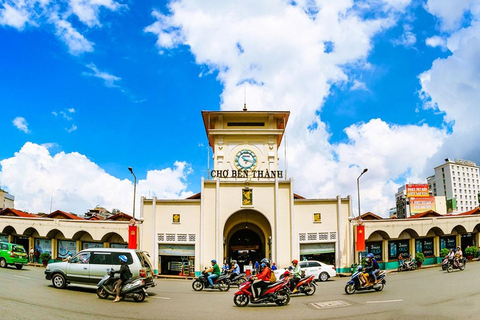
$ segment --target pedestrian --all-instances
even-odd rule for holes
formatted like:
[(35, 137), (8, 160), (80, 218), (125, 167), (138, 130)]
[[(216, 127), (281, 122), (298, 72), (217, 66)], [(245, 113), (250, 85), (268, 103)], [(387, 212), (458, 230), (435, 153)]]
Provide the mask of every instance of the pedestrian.
[(273, 270), (277, 270), (276, 264), (274, 263), (273, 262), (271, 269), (271, 270), (275, 271)]
[(34, 253), (35, 251), (33, 247), (32, 246), (29, 252), (29, 259), (30, 263), (33, 263), (34, 261)]
[(258, 261), (256, 261), (254, 265), (254, 268), (255, 274), (259, 273), (259, 271), (260, 265)]

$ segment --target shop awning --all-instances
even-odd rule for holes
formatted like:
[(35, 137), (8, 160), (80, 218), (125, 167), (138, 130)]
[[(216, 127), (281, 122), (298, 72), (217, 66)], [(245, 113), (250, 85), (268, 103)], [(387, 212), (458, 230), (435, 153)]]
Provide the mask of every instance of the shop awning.
[(300, 247), (300, 255), (319, 254), (330, 253), (334, 253), (335, 251), (335, 243), (316, 243), (314, 244), (301, 244)]
[(164, 244), (159, 244), (159, 255), (170, 256), (195, 256), (195, 246), (193, 245), (186, 245)]

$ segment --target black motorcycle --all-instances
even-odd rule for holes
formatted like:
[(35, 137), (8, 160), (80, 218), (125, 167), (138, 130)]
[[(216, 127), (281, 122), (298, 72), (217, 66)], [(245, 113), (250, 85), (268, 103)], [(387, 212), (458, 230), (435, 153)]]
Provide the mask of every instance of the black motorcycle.
[(228, 291), (230, 287), (230, 280), (229, 280), (227, 275), (223, 274), (213, 280), (213, 288), (209, 286), (208, 278), (209, 274), (205, 271), (203, 271), (201, 275), (194, 280), (192, 284), (192, 288), (196, 291), (200, 291), (204, 289), (205, 288), (218, 289), (221, 291)]
[[(122, 286), (120, 293), (120, 298), (132, 297), (134, 301), (139, 302), (143, 302), (147, 296), (146, 289), (145, 281), (142, 279), (134, 279), (132, 278), (125, 282)], [(119, 280), (119, 274), (114, 272), (113, 268), (109, 270), (107, 268), (107, 273), (100, 281), (97, 285), (97, 296), (102, 299), (106, 299), (110, 296), (116, 296), (116, 285)]]
[(235, 285), (239, 287), (240, 285), (246, 281), (247, 281), (247, 278), (245, 273), (236, 274), (232, 273), (226, 273), (227, 277), (229, 280), (230, 285)]
[(363, 267), (360, 265), (355, 273), (351, 275), (351, 279), (350, 280), (345, 287), (345, 292), (350, 295), (355, 293), (356, 291), (360, 291), (369, 290), (373, 289), (377, 291), (382, 291), (386, 283), (386, 278), (385, 280), (386, 273), (382, 269), (377, 276), (377, 281), (367, 286), (362, 286), (359, 278), (363, 272)]
[[(465, 269), (467, 260), (465, 259), (467, 258), (460, 258), (462, 259), (458, 259), (458, 264), (457, 262), (456, 264), (454, 259), (450, 260), (449, 259), (445, 259), (443, 264), (442, 265), (442, 269), (445, 270), (443, 266), (444, 265), (446, 265), (446, 271), (449, 273), (453, 271), (454, 269), (458, 269), (461, 271), (463, 271)], [(447, 260), (446, 264), (445, 261), (445, 260)]]

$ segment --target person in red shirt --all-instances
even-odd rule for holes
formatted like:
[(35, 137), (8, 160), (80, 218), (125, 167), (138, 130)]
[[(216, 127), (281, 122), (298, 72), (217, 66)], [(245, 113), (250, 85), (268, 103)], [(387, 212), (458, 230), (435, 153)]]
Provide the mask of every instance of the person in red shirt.
[(254, 296), (254, 300), (258, 300), (260, 293), (262, 289), (270, 284), (271, 269), (269, 267), (270, 261), (265, 258), (261, 260), (261, 267), (263, 268), (261, 272), (255, 276), (255, 280), (253, 284), (252, 285), (252, 292)]

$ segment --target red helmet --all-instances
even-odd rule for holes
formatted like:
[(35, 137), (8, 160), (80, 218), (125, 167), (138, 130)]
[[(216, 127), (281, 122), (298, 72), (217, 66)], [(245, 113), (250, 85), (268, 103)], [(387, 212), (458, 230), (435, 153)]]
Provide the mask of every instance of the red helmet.
[(298, 260), (292, 260), (293, 265), (294, 264), (298, 264)]

